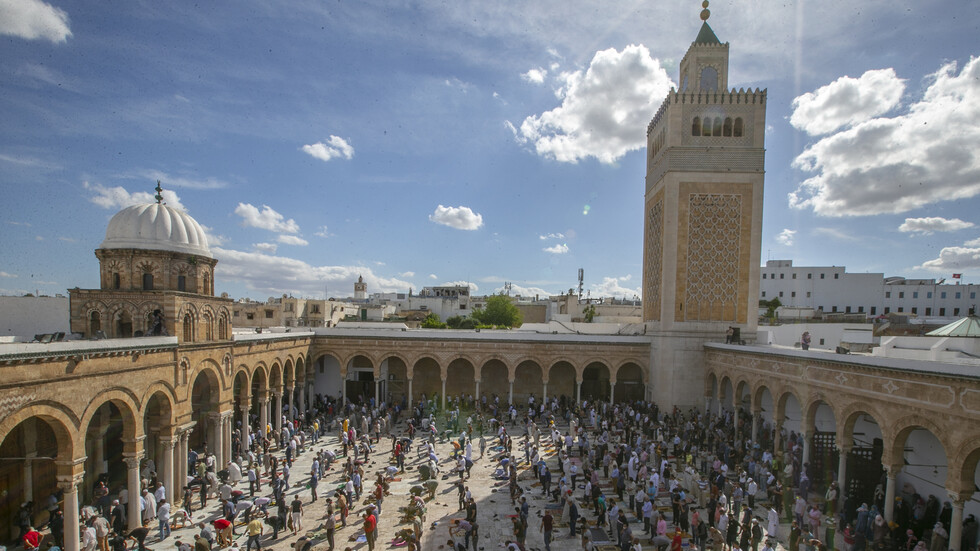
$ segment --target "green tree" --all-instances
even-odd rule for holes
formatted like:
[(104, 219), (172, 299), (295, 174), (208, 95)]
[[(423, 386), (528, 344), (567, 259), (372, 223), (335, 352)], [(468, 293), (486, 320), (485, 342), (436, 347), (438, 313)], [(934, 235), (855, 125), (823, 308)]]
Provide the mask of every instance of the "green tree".
[(447, 318), (445, 323), (449, 328), (454, 329), (459, 329), (462, 322), (464, 318), (460, 316), (456, 315), (455, 316), (451, 316)]
[(523, 317), (520, 311), (507, 296), (501, 295), (495, 295), (488, 298), (484, 309), (474, 309), (470, 316), (485, 325), (510, 327), (521, 326)]
[(759, 306), (766, 309), (765, 318), (771, 323), (775, 321), (776, 315), (776, 311), (782, 304), (778, 297), (768, 300), (759, 300)]
[(585, 319), (586, 323), (592, 323), (596, 314), (596, 310), (594, 305), (591, 304), (583, 310), (583, 314), (585, 315)]
[(421, 325), (422, 328), (426, 328), (443, 329), (447, 327), (445, 323), (442, 323), (438, 315), (432, 312), (430, 312), (422, 322)]

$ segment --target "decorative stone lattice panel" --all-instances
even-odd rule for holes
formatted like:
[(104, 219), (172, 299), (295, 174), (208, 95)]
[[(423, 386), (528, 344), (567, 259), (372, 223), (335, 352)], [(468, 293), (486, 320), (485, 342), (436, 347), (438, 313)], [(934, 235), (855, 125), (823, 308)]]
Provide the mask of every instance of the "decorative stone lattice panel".
[(738, 194), (690, 194), (688, 243), (686, 299), (685, 319), (692, 321), (734, 321), (736, 313), (741, 224), (742, 196)]
[(647, 261), (644, 276), (644, 283), (646, 290), (643, 302), (646, 313), (644, 318), (650, 320), (660, 320), (662, 285), (663, 253), (663, 236), (664, 216), (663, 199), (655, 203), (649, 211), (647, 223), (646, 255)]

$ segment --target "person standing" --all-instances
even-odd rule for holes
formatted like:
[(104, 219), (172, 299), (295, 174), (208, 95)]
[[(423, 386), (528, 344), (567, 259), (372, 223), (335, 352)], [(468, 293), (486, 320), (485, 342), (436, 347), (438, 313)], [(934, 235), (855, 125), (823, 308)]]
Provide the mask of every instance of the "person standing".
[(327, 499), (327, 508), (324, 526), (327, 542), (328, 540), (329, 547), (327, 551), (334, 551), (334, 538), (336, 527), (336, 522), (334, 510), (331, 499)]
[(370, 509), (364, 513), (364, 517), (363, 528), (365, 533), (365, 537), (368, 544), (369, 551), (374, 551), (376, 539), (377, 520), (373, 512), (373, 509)]
[(160, 537), (160, 541), (162, 541), (169, 537), (170, 533), (170, 504), (164, 499), (159, 500), (159, 505), (157, 508), (157, 519), (159, 523)]
[(261, 550), (260, 538), (264, 531), (264, 528), (262, 522), (259, 518), (254, 518), (249, 523), (247, 527), (248, 538), (247, 540), (246, 551), (250, 551), (254, 542), (256, 550)]
[(550, 545), (552, 540), (553, 522), (554, 520), (549, 510), (546, 509), (541, 521), (540, 530), (543, 534), (544, 539), (545, 551), (551, 551)]
[(303, 506), (298, 493), (294, 498), (290, 505), (290, 509), (292, 522), (292, 532), (295, 533), (302, 531), (302, 524)]

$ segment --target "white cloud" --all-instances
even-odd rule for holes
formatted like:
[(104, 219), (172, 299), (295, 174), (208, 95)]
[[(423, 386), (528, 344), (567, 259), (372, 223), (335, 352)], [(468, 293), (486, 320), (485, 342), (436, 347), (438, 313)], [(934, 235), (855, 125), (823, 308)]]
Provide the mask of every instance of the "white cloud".
[(521, 74), (521, 78), (526, 81), (532, 83), (539, 84), (543, 83), (548, 73), (547, 69), (539, 68), (531, 69), (526, 72)]
[(965, 247), (980, 247), (980, 238), (975, 238), (977, 239), (970, 240), (965, 243), (964, 244)]
[(539, 239), (541, 240), (554, 239), (564, 239), (565, 235), (559, 232), (560, 233), (551, 233), (544, 235), (539, 235)]
[(344, 139), (332, 134), (328, 140), (309, 145), (302, 146), (301, 150), (317, 159), (325, 161), (329, 161), (335, 158), (351, 159), (354, 154), (354, 148)]
[(59, 236), (58, 239), (59, 240), (63, 242), (74, 243), (78, 242), (78, 239), (73, 238), (64, 236)]
[(958, 75), (954, 63), (947, 64), (934, 74), (921, 99), (910, 106), (907, 113), (889, 118), (874, 118), (827, 136), (808, 146), (794, 161), (794, 167), (816, 174), (800, 184), (797, 190), (789, 194), (789, 204), (797, 209), (811, 208), (820, 216), (851, 216), (904, 212), (936, 202), (969, 198), (980, 194), (980, 159), (975, 144), (980, 143), (980, 126), (974, 122), (980, 119), (980, 58), (971, 58)]
[(11, 274), (4, 271), (0, 271), (0, 277), (7, 278), (16, 278), (19, 277), (15, 274)]
[(479, 287), (474, 283), (466, 281), (449, 281), (438, 284), (438, 286), (448, 287), (449, 286), (458, 286), (469, 287), (471, 297), (479, 292)]
[(937, 232), (951, 232), (974, 227), (974, 223), (961, 220), (957, 218), (947, 219), (940, 217), (927, 217), (923, 218), (906, 218), (903, 224), (898, 227), (899, 231), (910, 233), (921, 233), (927, 235)]
[(410, 278), (415, 277), (415, 272), (411, 271), (406, 271), (399, 274), (398, 275), (399, 277)]
[[(82, 187), (94, 193), (90, 201), (104, 208), (119, 210), (132, 205), (152, 203), (156, 202), (154, 195), (148, 192), (139, 192), (131, 193), (121, 186), (110, 187), (84, 182)], [(182, 210), (186, 210), (176, 193), (171, 190), (164, 189), (162, 195), (166, 204)]]
[(639, 287), (633, 288), (627, 287), (622, 284), (632, 280), (631, 275), (627, 275), (623, 277), (603, 277), (602, 282), (591, 286), (592, 294), (593, 298), (608, 297), (622, 297), (627, 299), (631, 299), (635, 296), (641, 296), (641, 290)]
[(898, 105), (905, 88), (905, 81), (896, 76), (894, 69), (869, 70), (857, 79), (845, 76), (812, 92), (806, 93), (794, 99), (792, 103), (794, 110), (789, 120), (792, 126), (811, 135), (819, 135), (834, 131), (842, 127), (860, 123), (887, 112)]
[(428, 277), (429, 279), (433, 279), (434, 280), (438, 279), (438, 276), (435, 274), (429, 274)]
[(781, 244), (787, 246), (792, 246), (794, 242), (795, 235), (797, 232), (796, 230), (784, 229), (780, 232), (776, 238), (776, 241)]
[(66, 42), (67, 38), (72, 36), (67, 13), (62, 10), (40, 0), (0, 0), (0, 34), (15, 36), (29, 40), (40, 39), (45, 39), (55, 43)]
[(259, 252), (246, 252), (213, 247), (212, 251), (219, 262), (216, 269), (216, 281), (228, 281), (241, 282), (248, 288), (267, 296), (278, 296), (285, 292), (305, 296), (318, 296), (326, 290), (329, 296), (349, 296), (354, 283), (360, 274), (373, 291), (384, 292), (405, 291), (412, 285), (408, 282), (376, 275), (366, 266), (315, 266), (297, 259), (270, 255)]
[(554, 246), (543, 248), (542, 250), (549, 253), (554, 254), (565, 254), (569, 252), (569, 247), (565, 244), (555, 244)]
[(30, 227), (33, 225), (32, 224), (28, 222), (12, 221), (7, 221), (6, 223), (11, 225), (20, 226)]
[[(531, 287), (523, 286), (512, 282), (510, 292), (511, 296), (532, 297), (536, 296), (540, 299), (545, 299), (549, 296), (557, 294), (538, 287), (530, 286)], [(506, 287), (498, 287), (491, 292), (494, 294), (498, 294), (506, 292)]]
[(175, 187), (206, 190), (226, 188), (229, 183), (212, 177), (202, 179), (185, 176), (177, 176), (168, 174), (158, 170), (149, 169), (140, 172), (139, 177), (154, 181), (160, 181), (163, 188), (171, 187)]
[(256, 250), (264, 253), (273, 254), (277, 252), (278, 247), (277, 243), (263, 242), (259, 243), (253, 244), (253, 246)]
[(314, 234), (315, 236), (324, 238), (328, 238), (334, 236), (335, 234), (329, 232), (327, 226), (320, 226), (318, 230)]
[(482, 215), (475, 213), (468, 207), (463, 206), (455, 207), (447, 207), (440, 204), (435, 210), (433, 214), (429, 216), (429, 220), (444, 225), (457, 229), (464, 230), (475, 230), (479, 228), (483, 225), (483, 220)]
[(263, 205), (261, 212), (257, 207), (250, 204), (244, 203), (239, 203), (234, 212), (243, 219), (243, 225), (247, 227), (254, 227), (271, 231), (283, 233), (298, 233), (300, 229), (297, 223), (292, 219), (284, 220), (285, 217), (267, 205)]
[(202, 224), (201, 226), (205, 233), (209, 247), (214, 246), (221, 246), (225, 244), (229, 240), (226, 236), (215, 233), (213, 228), (206, 226)]
[(940, 252), (938, 258), (924, 262), (922, 265), (915, 267), (918, 269), (941, 272), (953, 271), (957, 272), (980, 269), (980, 247), (962, 247), (955, 246), (951, 247), (944, 247)]
[(279, 235), (277, 239), (278, 242), (284, 244), (298, 246), (305, 246), (310, 243), (306, 240), (294, 235)]
[(527, 117), (521, 125), (520, 133), (523, 138), (533, 143), (537, 154), (563, 162), (574, 162), (591, 156), (604, 163), (613, 163), (627, 153), (645, 147), (645, 128), (673, 84), (658, 60), (652, 58), (644, 45), (629, 45), (621, 52), (611, 49), (596, 52), (587, 70), (562, 73), (558, 78), (561, 83), (555, 94), (563, 101), (560, 106), (541, 114)]
[(826, 227), (818, 227), (813, 229), (813, 233), (817, 235), (821, 235), (844, 241), (859, 241), (858, 237), (847, 233), (839, 229)]

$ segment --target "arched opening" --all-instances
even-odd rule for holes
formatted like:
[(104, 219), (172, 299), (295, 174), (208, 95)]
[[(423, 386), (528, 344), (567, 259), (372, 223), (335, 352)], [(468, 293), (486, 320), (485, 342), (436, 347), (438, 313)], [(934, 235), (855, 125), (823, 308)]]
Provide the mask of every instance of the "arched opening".
[(213, 337), (214, 326), (213, 321), (211, 314), (206, 312), (202, 317), (202, 320), (205, 334), (204, 338), (206, 341), (210, 341), (214, 340)]
[(742, 118), (738, 117), (734, 120), (733, 135), (735, 137), (743, 137), (743, 122)]
[[(852, 447), (846, 462), (846, 487), (843, 491), (852, 497), (856, 503), (875, 504), (875, 490), (878, 484), (884, 483), (883, 477), (884, 471), (882, 466), (883, 438), (878, 421), (869, 413), (862, 411), (856, 411), (847, 416), (843, 424), (842, 438), (845, 444), (850, 443)], [(884, 511), (882, 500), (878, 502), (879, 511)]]
[(447, 403), (450, 398), (473, 395), (475, 394), (475, 372), (474, 367), (470, 361), (462, 358), (458, 358), (451, 361), (447, 369), (446, 389), (447, 397)]
[(91, 311), (89, 319), (89, 331), (88, 333), (90, 337), (97, 337), (97, 334), (102, 330), (101, 317), (101, 313), (98, 311)]
[(356, 403), (367, 404), (375, 397), (375, 379), (374, 368), (372, 360), (366, 356), (362, 355), (358, 355), (353, 357), (348, 364), (346, 386), (346, 395), (348, 400)]
[(191, 398), (192, 414), (192, 420), (196, 423), (190, 436), (189, 445), (200, 452), (207, 451), (213, 453), (217, 452), (216, 444), (219, 439), (217, 432), (220, 428), (220, 424), (215, 417), (218, 412), (219, 394), (219, 380), (213, 371), (209, 369), (202, 369), (194, 379)]
[(713, 372), (707, 375), (707, 390), (708, 394), (707, 409), (707, 414), (717, 414), (720, 410), (720, 406), (719, 385), (717, 377)]
[(762, 449), (772, 449), (774, 441), (773, 422), (775, 409), (774, 404), (773, 393), (765, 386), (756, 389), (756, 402), (759, 407), (759, 429), (756, 438)]
[(734, 390), (732, 380), (726, 376), (721, 381), (719, 397), (719, 415), (723, 412), (733, 412), (733, 404)]
[(262, 399), (266, 399), (265, 407), (266, 425), (269, 425), (269, 404), (268, 381), (265, 370), (262, 366), (255, 368), (252, 374), (251, 391), (251, 399), (249, 419), (251, 426), (258, 427), (259, 434), (263, 434), (267, 427), (263, 427), (261, 422), (263, 417), (262, 408), (263, 408)]
[(592, 362), (586, 366), (583, 372), (583, 378), (581, 390), (581, 397), (583, 400), (596, 401), (608, 401), (610, 394), (610, 372), (608, 366), (601, 362)]
[(832, 408), (825, 402), (821, 400), (810, 405), (808, 418), (813, 425), (806, 428), (806, 434), (809, 441), (809, 469), (808, 473), (811, 483), (811, 487), (818, 491), (823, 492), (835, 480), (838, 467), (839, 450), (836, 445), (836, 435), (837, 431), (835, 414)]
[(506, 365), (502, 361), (495, 359), (491, 359), (482, 366), (480, 371), (481, 389), (481, 394), (487, 397), (487, 404), (495, 403), (495, 398), (499, 398), (499, 404), (502, 406), (507, 405), (510, 390), (509, 375), (509, 371)]
[(713, 136), (718, 137), (722, 136), (722, 121), (720, 117), (715, 117), (713, 123)]
[(402, 358), (395, 356), (389, 356), (385, 361), (387, 362), (388, 374), (387, 380), (388, 386), (388, 401), (392, 404), (398, 403), (403, 405), (403, 408), (408, 406), (407, 370), (407, 366)]
[(342, 380), (339, 360), (331, 355), (323, 355), (316, 359), (315, 363), (313, 383), (314, 387), (314, 393), (321, 396), (339, 398), (342, 393)]
[(3, 494), (0, 498), (0, 514), (5, 521), (0, 523), (0, 541), (9, 542), (19, 538), (16, 520), (22, 503), (32, 502), (29, 521), (39, 527), (48, 521), (49, 516), (45, 506), (47, 499), (58, 492), (56, 460), (67, 460), (71, 458), (70, 442), (64, 427), (54, 420), (49, 421), (39, 416), (32, 416), (22, 421), (6, 434), (0, 446), (0, 490)]
[(576, 371), (573, 365), (567, 361), (559, 361), (551, 366), (548, 373), (548, 396), (564, 397), (568, 401), (574, 403), (576, 396), (577, 382)]
[(154, 280), (152, 273), (144, 273), (142, 276), (142, 286), (143, 290), (153, 290)]
[(723, 136), (728, 137), (732, 137), (732, 126), (733, 122), (731, 117), (726, 117), (724, 120), (723, 132)]
[[(134, 415), (127, 405), (113, 401), (108, 401), (98, 406), (85, 429), (85, 469), (86, 475), (84, 487), (80, 492), (80, 501), (91, 502), (95, 494), (95, 489), (99, 483), (104, 483), (109, 490), (110, 495), (115, 495), (127, 485), (127, 468), (124, 461), (125, 439), (135, 439)], [(107, 508), (110, 503), (103, 503)]]
[[(946, 501), (946, 485), (948, 480), (949, 464), (946, 451), (942, 443), (930, 429), (920, 426), (910, 426), (898, 432), (894, 445), (903, 466), (897, 475), (895, 496), (902, 499), (896, 502), (894, 508), (894, 519), (901, 533), (911, 529), (917, 538), (923, 538), (926, 530), (932, 528), (938, 519), (938, 514), (941, 508), (941, 502), (937, 496), (942, 496), (942, 500)], [(914, 511), (924, 502), (924, 517), (916, 518)], [(975, 511), (980, 508), (980, 503), (968, 504)], [(961, 549), (976, 549), (976, 540), (972, 545)], [(969, 513), (965, 511), (964, 518)], [(894, 456), (893, 461), (899, 458)]]
[(709, 117), (705, 117), (703, 121), (702, 130), (701, 135), (710, 137), (712, 133), (712, 119)]
[(128, 338), (133, 336), (133, 324), (132, 317), (129, 311), (124, 309), (122, 309), (117, 312), (115, 320), (115, 337), (120, 338)]
[(121, 286), (121, 280), (120, 275), (117, 271), (112, 274), (112, 289), (118, 290)]
[(621, 366), (617, 372), (614, 396), (614, 402), (632, 402), (645, 399), (645, 387), (642, 368), (636, 363), (630, 362)]
[(228, 340), (228, 321), (226, 315), (222, 314), (219, 319), (218, 326), (218, 340)]
[(691, 136), (701, 136), (701, 121), (700, 117), (694, 117), (692, 125)]
[(535, 403), (540, 404), (543, 393), (543, 376), (541, 368), (537, 362), (530, 360), (526, 360), (517, 365), (515, 371), (514, 394), (514, 402), (520, 404), (526, 404), (532, 395), (535, 397)]
[(237, 455), (245, 451), (243, 444), (247, 445), (247, 435), (251, 428), (251, 420), (249, 419), (250, 397), (252, 394), (252, 389), (248, 383), (248, 375), (243, 371), (238, 371), (235, 376), (233, 386), (233, 401), (235, 410), (233, 426), (236, 427), (235, 434), (232, 445), (233, 453)]
[(184, 275), (178, 275), (177, 280), (177, 290), (182, 292), (187, 290), (186, 289), (186, 276)]
[(210, 278), (208, 273), (204, 272), (202, 276), (202, 287), (201, 294), (211, 295), (213, 294), (210, 283)]
[(153, 393), (144, 410), (143, 431), (146, 436), (144, 440), (145, 464), (149, 465), (152, 460), (152, 466), (148, 471), (156, 471), (160, 476), (160, 480), (163, 480), (162, 469), (165, 464), (163, 454), (168, 452), (172, 454), (172, 449), (168, 449), (160, 443), (161, 438), (172, 438), (174, 434), (172, 408), (169, 398), (161, 391)]
[(439, 365), (433, 358), (425, 357), (418, 360), (413, 367), (413, 372), (412, 397), (413, 401), (424, 398), (428, 400), (441, 391), (441, 370)]

